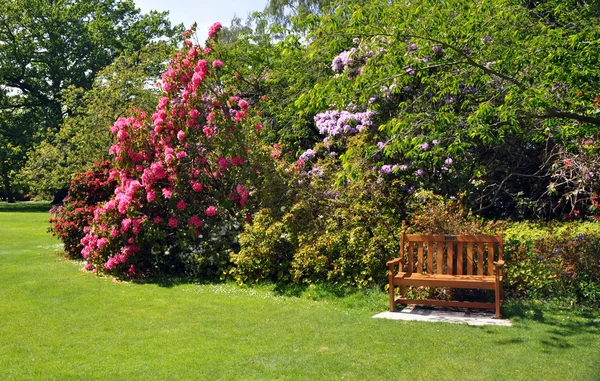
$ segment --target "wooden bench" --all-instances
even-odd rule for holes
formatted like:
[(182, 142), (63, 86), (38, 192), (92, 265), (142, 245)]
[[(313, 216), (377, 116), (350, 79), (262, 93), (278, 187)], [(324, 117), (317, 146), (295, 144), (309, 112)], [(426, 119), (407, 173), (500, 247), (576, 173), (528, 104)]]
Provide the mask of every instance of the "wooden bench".
[[(496, 318), (500, 318), (500, 310), (503, 297), (503, 245), (502, 234), (496, 235), (420, 235), (403, 233), (401, 237), (400, 252), (400, 257), (387, 262), (389, 282), (390, 311), (395, 311), (396, 303), (490, 309), (495, 309)], [(453, 288), (486, 289), (495, 290), (495, 303), (437, 300), (417, 300), (404, 298), (406, 286), (448, 287)], [(400, 289), (400, 296), (396, 298), (395, 289), (398, 285)]]

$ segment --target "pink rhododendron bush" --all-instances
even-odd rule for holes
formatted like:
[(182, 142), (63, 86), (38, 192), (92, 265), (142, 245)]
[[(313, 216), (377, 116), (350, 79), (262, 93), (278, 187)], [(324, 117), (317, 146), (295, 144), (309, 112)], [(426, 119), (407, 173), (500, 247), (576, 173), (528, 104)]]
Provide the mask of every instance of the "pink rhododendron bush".
[[(221, 78), (232, 78), (221, 74), (225, 65), (212, 45), (221, 26), (217, 23), (212, 27), (205, 48), (186, 40), (183, 47), (171, 61), (159, 84), (163, 91), (153, 115), (138, 114), (133, 117), (119, 119), (111, 128), (117, 142), (109, 149), (115, 160), (109, 178), (117, 180), (118, 184), (111, 199), (98, 205), (91, 224), (84, 228), (86, 234), (81, 242), (84, 246), (82, 252), (87, 270), (119, 276), (140, 277), (158, 273), (169, 274), (221, 273), (229, 261), (228, 251), (235, 242), (241, 223), (248, 218), (256, 176), (259, 171), (253, 158), (259, 151), (255, 148), (257, 127), (253, 120), (250, 102), (237, 95), (234, 83), (227, 83)], [(191, 31), (185, 31), (184, 37), (189, 38)]]

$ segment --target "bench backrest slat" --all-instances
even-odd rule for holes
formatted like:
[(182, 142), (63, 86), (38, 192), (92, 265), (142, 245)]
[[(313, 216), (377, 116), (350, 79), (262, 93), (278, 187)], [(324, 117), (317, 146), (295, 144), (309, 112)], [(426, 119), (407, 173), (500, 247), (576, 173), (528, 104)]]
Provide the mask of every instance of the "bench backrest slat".
[(417, 243), (418, 251), (418, 255), (417, 272), (422, 274), (423, 272), (423, 267), (424, 251), (424, 247), (423, 242), (419, 242)]
[(463, 242), (458, 242), (457, 247), (457, 271), (456, 269), (457, 274), (463, 274), (463, 261), (464, 263), (463, 255), (464, 247)]
[(494, 266), (493, 268), (494, 254), (494, 245), (492, 244), (488, 244), (488, 268), (487, 270), (488, 274), (492, 274), (493, 272)]
[(484, 244), (482, 243), (478, 243), (477, 246), (477, 261), (478, 259), (477, 268), (477, 274), (480, 275), (484, 275), (483, 267), (484, 259), (483, 260), (484, 254)]
[(431, 274), (435, 273), (433, 266), (433, 259), (435, 251), (434, 250), (434, 242), (430, 241), (428, 241), (427, 264), (427, 274)]
[[(420, 235), (403, 233), (401, 239), (401, 257), (408, 273), (414, 272), (432, 274), (471, 275), (494, 275), (494, 259), (501, 260), (503, 255), (502, 238), (501, 234), (495, 236), (489, 235)], [(406, 262), (405, 256), (408, 257)]]
[(443, 272), (443, 244), (440, 242), (438, 242), (437, 245), (437, 255), (438, 253), (437, 260), (437, 272), (438, 274), (442, 274)]

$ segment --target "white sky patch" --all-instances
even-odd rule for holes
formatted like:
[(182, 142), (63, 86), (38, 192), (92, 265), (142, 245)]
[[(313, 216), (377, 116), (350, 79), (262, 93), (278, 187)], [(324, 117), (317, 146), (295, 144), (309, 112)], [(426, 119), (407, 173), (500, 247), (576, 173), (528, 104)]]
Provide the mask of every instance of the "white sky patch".
[(183, 23), (187, 29), (195, 22), (198, 24), (197, 31), (198, 40), (202, 42), (207, 38), (208, 30), (212, 24), (218, 21), (224, 26), (228, 26), (235, 15), (244, 21), (248, 14), (257, 11), (263, 11), (269, 0), (189, 0), (135, 0), (136, 6), (140, 8), (143, 13), (147, 13), (152, 10), (163, 11), (169, 11), (169, 18), (172, 24), (176, 24)]

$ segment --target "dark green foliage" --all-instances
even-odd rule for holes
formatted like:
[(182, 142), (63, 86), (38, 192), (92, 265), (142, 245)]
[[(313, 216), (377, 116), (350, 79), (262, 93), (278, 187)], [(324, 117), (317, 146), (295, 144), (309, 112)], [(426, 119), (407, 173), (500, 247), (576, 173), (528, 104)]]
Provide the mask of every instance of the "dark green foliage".
[(60, 129), (63, 120), (77, 112), (63, 97), (63, 92), (71, 86), (85, 91), (91, 88), (98, 71), (110, 64), (122, 53), (138, 51), (155, 39), (165, 37), (172, 38), (181, 28), (172, 28), (165, 13), (151, 12), (143, 16), (132, 0), (109, 0), (71, 1), (7, 0), (0, 2), (0, 155), (3, 164), (0, 168), (1, 186), (8, 199), (12, 199), (13, 187), (17, 185), (17, 191), (27, 191), (27, 184), (15, 184), (17, 175), (24, 163), (27, 151)]

